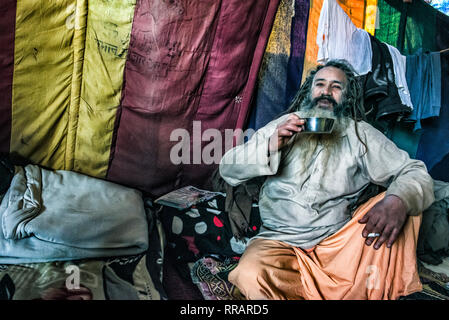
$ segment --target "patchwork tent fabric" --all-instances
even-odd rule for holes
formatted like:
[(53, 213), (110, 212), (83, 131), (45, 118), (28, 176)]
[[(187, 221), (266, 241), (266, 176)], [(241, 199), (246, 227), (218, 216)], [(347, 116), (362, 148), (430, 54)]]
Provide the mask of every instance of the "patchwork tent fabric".
[[(172, 131), (184, 128), (189, 135), (183, 143), (192, 144), (192, 121), (201, 121), (200, 135), (210, 127), (220, 130), (242, 128), (246, 120), (259, 67), (279, 1), (257, 0), (246, 1), (226, 0), (213, 2), (149, 0), (108, 1), (96, 0), (63, 0), (56, 4), (43, 1), (8, 1), (2, 4), (0, 70), (2, 77), (0, 84), (0, 124), (0, 151), (12, 153), (48, 168), (70, 170), (128, 185), (157, 196), (184, 184), (194, 183), (201, 184), (213, 166), (190, 161), (176, 165), (170, 161), (170, 150), (178, 141), (170, 141)], [(200, 148), (204, 148), (208, 141), (204, 141)]]

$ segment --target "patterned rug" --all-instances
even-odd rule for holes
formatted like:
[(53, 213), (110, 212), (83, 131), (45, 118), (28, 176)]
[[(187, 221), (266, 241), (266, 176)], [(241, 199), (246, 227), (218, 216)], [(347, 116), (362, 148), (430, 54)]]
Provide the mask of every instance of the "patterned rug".
[(192, 267), (191, 272), (191, 276), (194, 284), (196, 284), (201, 292), (205, 300), (243, 300), (244, 298), (238, 289), (227, 280), (229, 272), (233, 270), (237, 265), (238, 260), (231, 258), (220, 259), (215, 257), (204, 257), (197, 261)]
[[(236, 267), (239, 260), (227, 258), (223, 259), (213, 256), (209, 256), (200, 259), (191, 267), (191, 276), (193, 281), (198, 287), (205, 300), (242, 300), (245, 298), (236, 287), (227, 280), (229, 272)], [(418, 268), (421, 281), (423, 285), (423, 290), (419, 292), (400, 298), (400, 300), (449, 300), (449, 275), (435, 272), (425, 267), (422, 263), (418, 263)]]

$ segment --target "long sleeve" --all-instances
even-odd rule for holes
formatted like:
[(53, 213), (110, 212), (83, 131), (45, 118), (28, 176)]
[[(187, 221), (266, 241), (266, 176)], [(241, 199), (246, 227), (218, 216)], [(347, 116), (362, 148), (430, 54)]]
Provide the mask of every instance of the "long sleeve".
[(278, 123), (284, 120), (286, 115), (274, 120), (256, 132), (246, 143), (238, 145), (225, 153), (221, 160), (219, 167), (220, 174), (226, 182), (233, 186), (237, 185), (258, 176), (267, 176), (276, 174), (281, 160), (281, 151), (274, 152), (269, 154), (268, 152), (269, 138), (274, 132)]
[(363, 146), (362, 148), (361, 165), (362, 169), (368, 177), (373, 183), (381, 185), (387, 188), (386, 195), (395, 195), (401, 198), (406, 206), (408, 215), (417, 215), (429, 207), (434, 202), (433, 181), (428, 173), (425, 165), (422, 161), (410, 158), (406, 152), (398, 148), (395, 144), (376, 129), (364, 123), (360, 123), (364, 133), (364, 139), (368, 144), (368, 150), (365, 154)]

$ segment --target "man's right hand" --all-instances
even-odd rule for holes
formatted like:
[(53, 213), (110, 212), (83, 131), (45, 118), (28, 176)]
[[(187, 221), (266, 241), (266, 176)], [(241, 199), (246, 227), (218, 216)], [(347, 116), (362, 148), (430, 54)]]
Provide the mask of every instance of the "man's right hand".
[(295, 133), (301, 132), (304, 128), (305, 120), (300, 118), (300, 117), (293, 113), (291, 113), (286, 120), (278, 125), (275, 131), (269, 140), (269, 152), (274, 152), (284, 147), (289, 141)]

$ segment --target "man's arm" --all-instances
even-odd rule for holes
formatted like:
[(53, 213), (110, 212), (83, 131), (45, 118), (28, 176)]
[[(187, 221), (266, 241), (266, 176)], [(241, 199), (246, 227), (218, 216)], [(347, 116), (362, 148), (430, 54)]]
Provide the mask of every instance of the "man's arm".
[(276, 174), (280, 161), (280, 150), (286, 146), (294, 135), (296, 133), (301, 131), (304, 120), (300, 119), (296, 114), (289, 114), (274, 120), (256, 132), (247, 143), (237, 146), (225, 153), (221, 160), (219, 168), (220, 174), (226, 182), (233, 186), (237, 185), (254, 177), (272, 175)]
[[(424, 163), (419, 160), (411, 159), (406, 152), (400, 149), (380, 132), (368, 125), (364, 124), (365, 139), (368, 143), (368, 151), (361, 156), (361, 166), (363, 171), (373, 183), (387, 187), (385, 198), (374, 206), (359, 222), (366, 224), (362, 234), (365, 238), (370, 233), (379, 233), (380, 235), (374, 246), (376, 250), (386, 241), (389, 248), (396, 239), (406, 221), (408, 215), (417, 215), (430, 206), (434, 200), (433, 181), (428, 173)], [(374, 242), (375, 238), (367, 238), (365, 244), (370, 245)]]

